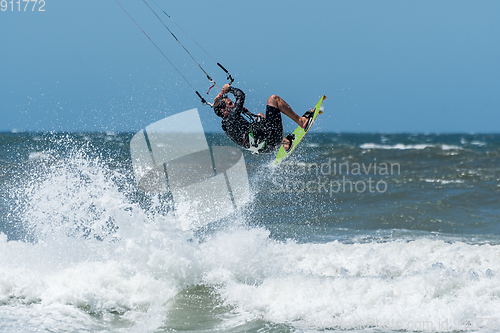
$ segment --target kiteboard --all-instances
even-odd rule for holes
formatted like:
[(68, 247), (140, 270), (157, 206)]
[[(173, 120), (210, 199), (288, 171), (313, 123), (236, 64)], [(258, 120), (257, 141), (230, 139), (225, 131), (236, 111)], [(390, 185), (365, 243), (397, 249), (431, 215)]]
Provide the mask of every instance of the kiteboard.
[(314, 108), (314, 112), (312, 117), (310, 121), (313, 122), (309, 126), (307, 132), (299, 126), (292, 134), (293, 138), (292, 145), (287, 152), (282, 145), (277, 154), (274, 164), (275, 166), (279, 164), (291, 154), (300, 143), (305, 136), (311, 128), (316, 119), (318, 115), (322, 113), (321, 107), (324, 100), (327, 98), (324, 94)]

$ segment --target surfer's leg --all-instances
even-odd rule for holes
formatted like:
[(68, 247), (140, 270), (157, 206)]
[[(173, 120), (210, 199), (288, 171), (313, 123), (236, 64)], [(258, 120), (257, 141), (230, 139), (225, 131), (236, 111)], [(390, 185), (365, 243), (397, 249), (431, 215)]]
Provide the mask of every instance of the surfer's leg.
[(301, 117), (295, 113), (289, 105), (280, 97), (276, 95), (272, 95), (268, 98), (267, 103), (267, 105), (274, 107), (280, 110), (280, 112), (284, 114), (294, 121), (298, 125), (302, 128), (305, 128), (307, 124), (308, 119), (305, 117)]

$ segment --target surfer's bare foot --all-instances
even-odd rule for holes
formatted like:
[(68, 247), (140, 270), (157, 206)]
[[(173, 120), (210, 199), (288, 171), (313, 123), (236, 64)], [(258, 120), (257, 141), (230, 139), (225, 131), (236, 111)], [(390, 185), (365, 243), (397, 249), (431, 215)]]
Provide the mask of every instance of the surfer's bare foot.
[(288, 134), (287, 136), (283, 138), (282, 143), (284, 150), (287, 152), (292, 148), (293, 144), (293, 140), (295, 139), (295, 135), (292, 133), (293, 134)]
[(306, 128), (308, 121), (309, 118), (304, 117), (300, 117), (299, 120), (300, 126), (302, 129)]
[(286, 139), (288, 138), (283, 138), (282, 145), (286, 152), (287, 151), (290, 149), (290, 142), (291, 144), (290, 140)]
[(308, 129), (307, 127), (309, 123), (309, 120), (311, 120), (314, 114), (314, 109), (311, 109), (305, 113), (301, 118), (300, 116), (300, 121), (304, 123), (302, 123), (300, 125), (301, 128), (307, 131)]

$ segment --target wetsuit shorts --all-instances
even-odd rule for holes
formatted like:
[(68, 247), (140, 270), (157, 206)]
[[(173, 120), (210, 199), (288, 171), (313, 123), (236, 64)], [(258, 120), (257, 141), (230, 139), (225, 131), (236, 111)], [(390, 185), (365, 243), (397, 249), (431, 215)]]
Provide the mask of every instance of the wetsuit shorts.
[(272, 152), (277, 149), (281, 145), (283, 138), (283, 128), (281, 114), (279, 110), (273, 106), (267, 105), (266, 110), (266, 117), (260, 121), (261, 129), (265, 134), (266, 140), (266, 144), (261, 151), (263, 153), (268, 153)]

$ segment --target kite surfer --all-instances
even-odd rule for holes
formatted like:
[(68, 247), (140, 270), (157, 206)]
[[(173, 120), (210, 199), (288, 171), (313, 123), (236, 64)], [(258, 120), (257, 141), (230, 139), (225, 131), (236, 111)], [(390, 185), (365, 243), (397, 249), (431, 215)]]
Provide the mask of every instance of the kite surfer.
[[(302, 117), (296, 114), (288, 104), (280, 97), (276, 95), (272, 95), (267, 99), (266, 115), (261, 113), (255, 114), (250, 112), (243, 106), (245, 101), (245, 95), (243, 91), (226, 83), (219, 94), (215, 97), (213, 105), (214, 111), (216, 115), (222, 118), (222, 128), (228, 137), (239, 146), (250, 151), (255, 154), (262, 153), (270, 153), (276, 150), (281, 143), (286, 151), (292, 146), (293, 136), (289, 135), (283, 139), (283, 129), (281, 113), (286, 115), (306, 131), (312, 122), (310, 120), (313, 114), (311, 110), (306, 112)], [(225, 95), (230, 92), (235, 98), (234, 102)]]

